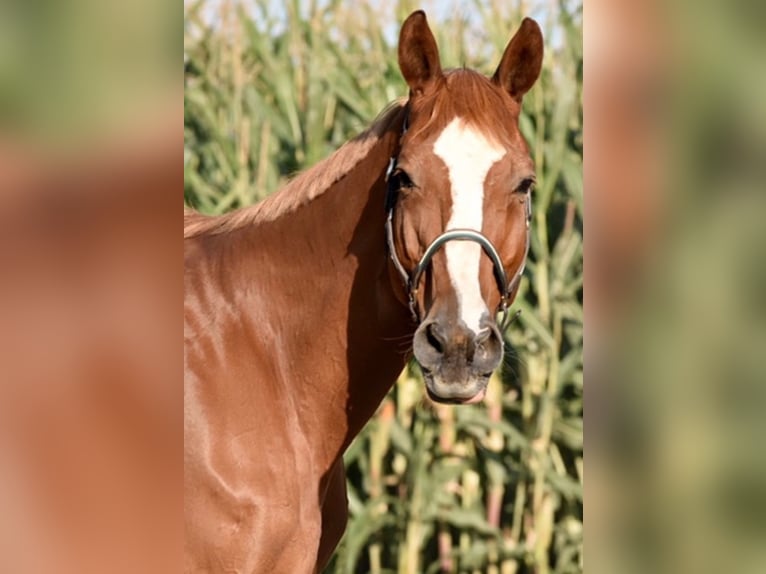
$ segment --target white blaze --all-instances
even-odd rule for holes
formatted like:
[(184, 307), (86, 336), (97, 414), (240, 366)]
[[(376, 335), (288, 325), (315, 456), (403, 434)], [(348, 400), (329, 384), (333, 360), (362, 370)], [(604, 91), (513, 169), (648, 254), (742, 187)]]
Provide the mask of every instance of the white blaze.
[[(440, 134), (434, 145), (434, 153), (443, 160), (448, 169), (451, 186), (452, 212), (446, 230), (459, 229), (469, 229), (482, 232), (483, 222), (484, 181), (491, 167), (505, 154), (505, 150), (489, 141), (484, 135), (465, 123), (459, 118), (455, 118)], [(480, 319), (488, 310), (481, 294), (479, 275), (482, 247), (476, 242), (453, 240), (444, 245), (449, 276), (457, 297), (459, 318), (477, 334), (480, 330)]]

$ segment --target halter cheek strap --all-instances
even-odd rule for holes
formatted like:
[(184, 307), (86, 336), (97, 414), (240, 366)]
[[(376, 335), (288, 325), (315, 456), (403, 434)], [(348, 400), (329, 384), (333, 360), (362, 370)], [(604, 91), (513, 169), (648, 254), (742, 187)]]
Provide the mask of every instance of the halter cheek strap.
[[(392, 155), (385, 177), (388, 186), (385, 203), (386, 214), (385, 227), (386, 238), (389, 255), (395, 268), (401, 277), (408, 297), (408, 304), (413, 320), (420, 324), (421, 319), (417, 303), (417, 297), (420, 280), (436, 252), (449, 241), (472, 241), (479, 244), (492, 261), (495, 276), (501, 296), (497, 311), (503, 315), (499, 329), (504, 332), (512, 320), (520, 314), (520, 310), (510, 317), (509, 312), (510, 302), (520, 282), (525, 266), (530, 244), (531, 199), (528, 192), (525, 199), (526, 209), (526, 236), (524, 257), (517, 271), (509, 282), (500, 256), (491, 241), (479, 231), (470, 229), (455, 229), (447, 230), (432, 241), (411, 273), (406, 270), (399, 259), (396, 251), (392, 228), (393, 214), (396, 203), (396, 195), (398, 190), (394, 189), (390, 177), (397, 167), (397, 157)], [(407, 120), (405, 116), (402, 131), (402, 136), (407, 132)]]

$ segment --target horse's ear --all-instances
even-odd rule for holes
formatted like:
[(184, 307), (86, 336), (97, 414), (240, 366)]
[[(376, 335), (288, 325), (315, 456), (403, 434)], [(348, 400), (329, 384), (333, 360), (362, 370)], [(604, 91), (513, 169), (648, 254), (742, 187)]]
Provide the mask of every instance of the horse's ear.
[(516, 101), (521, 102), (523, 96), (532, 86), (539, 76), (541, 70), (543, 55), (543, 38), (539, 25), (533, 20), (525, 17), (520, 28), (513, 37), (506, 48), (501, 61), (493, 77), (493, 81), (504, 88)]
[(436, 80), (442, 76), (440, 61), (437, 44), (427, 22), (425, 13), (420, 10), (411, 14), (403, 23), (399, 38), (398, 53), (399, 66), (403, 76), (409, 87), (412, 94), (422, 94)]

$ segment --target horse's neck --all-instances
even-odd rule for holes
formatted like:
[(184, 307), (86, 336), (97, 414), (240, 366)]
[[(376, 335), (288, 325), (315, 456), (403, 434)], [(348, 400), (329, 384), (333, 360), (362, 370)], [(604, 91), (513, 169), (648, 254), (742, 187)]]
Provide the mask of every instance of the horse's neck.
[(269, 305), (269, 323), (275, 331), (273, 351), (279, 363), (279, 369), (309, 434), (318, 442), (314, 451), (322, 453), (323, 463), (337, 457), (372, 415), (401, 370), (408, 356), (412, 327), (407, 309), (395, 297), (385, 249), (384, 220), (385, 171), (388, 161), (387, 154), (398, 134), (386, 134), (373, 152), (330, 189), (295, 211), (257, 229), (252, 245), (260, 253), (261, 263), (254, 273), (268, 271), (268, 292), (260, 302)]

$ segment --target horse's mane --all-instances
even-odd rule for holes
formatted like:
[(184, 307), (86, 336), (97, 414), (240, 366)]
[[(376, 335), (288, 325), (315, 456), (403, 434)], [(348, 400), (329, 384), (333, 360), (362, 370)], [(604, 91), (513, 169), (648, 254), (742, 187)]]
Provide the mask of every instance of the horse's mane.
[(205, 216), (184, 205), (184, 239), (205, 234), (220, 234), (230, 232), (253, 223), (273, 220), (309, 202), (320, 195), (345, 176), (362, 160), (366, 157), (384, 134), (390, 130), (406, 102), (402, 100), (398, 100), (385, 109), (368, 129), (346, 143), (329, 157), (296, 176), (277, 192), (258, 203), (220, 216)]

